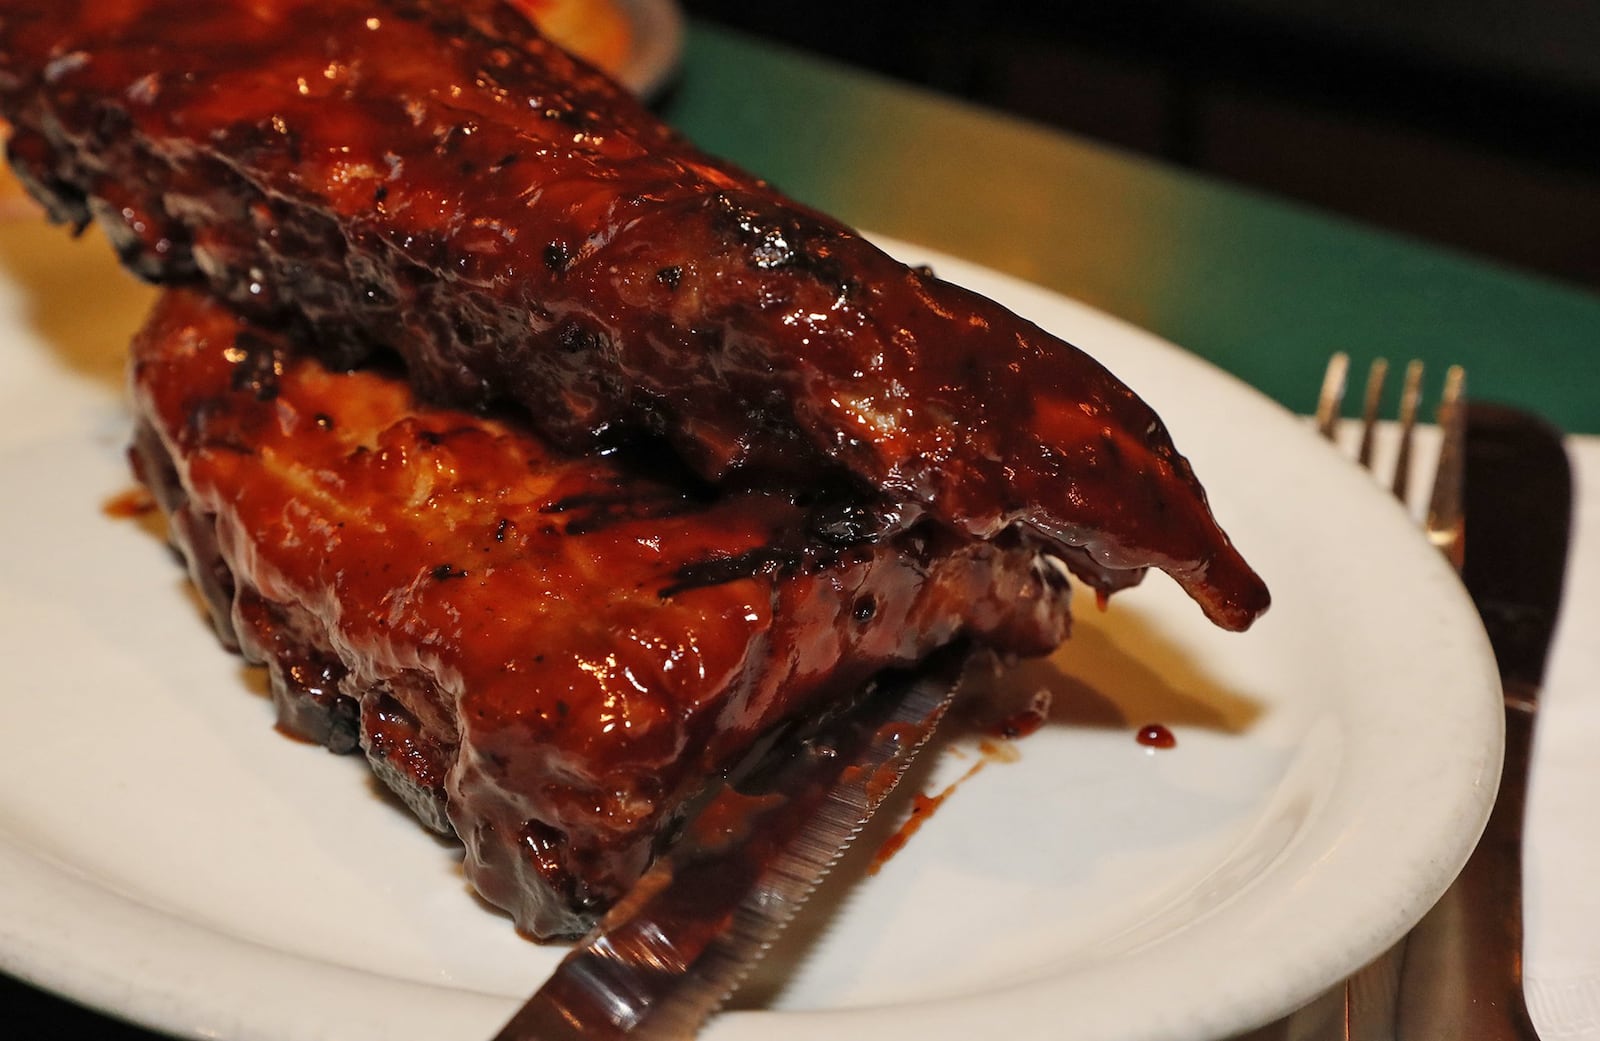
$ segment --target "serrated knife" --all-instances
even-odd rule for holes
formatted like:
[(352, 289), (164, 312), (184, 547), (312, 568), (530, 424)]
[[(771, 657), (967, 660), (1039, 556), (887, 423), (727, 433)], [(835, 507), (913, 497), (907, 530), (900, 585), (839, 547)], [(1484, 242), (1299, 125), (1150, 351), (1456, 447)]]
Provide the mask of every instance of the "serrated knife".
[(492, 1041), (686, 1041), (727, 998), (896, 785), (953, 700), (969, 655), (963, 648), (950, 648), (915, 673), (880, 677), (859, 701), (779, 741), (748, 770), (719, 784), (641, 880), (562, 961), (554, 973)]

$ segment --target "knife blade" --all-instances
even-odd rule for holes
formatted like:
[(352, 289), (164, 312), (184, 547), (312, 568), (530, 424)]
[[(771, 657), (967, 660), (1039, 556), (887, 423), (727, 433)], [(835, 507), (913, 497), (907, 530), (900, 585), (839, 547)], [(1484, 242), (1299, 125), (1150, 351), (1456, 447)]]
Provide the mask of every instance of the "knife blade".
[(1559, 432), (1539, 418), (1505, 406), (1473, 402), (1467, 409), (1464, 470), (1465, 553), (1461, 576), (1476, 605), (1495, 652), (1505, 694), (1506, 752), (1498, 795), (1481, 840), (1457, 880), (1407, 939), (1399, 982), (1398, 1037), (1425, 1041), (1437, 1038), (1537, 1041), (1522, 992), (1521, 860), (1523, 819), (1539, 692), (1563, 590), (1571, 515), (1571, 470)]
[(559, 964), (555, 972), (498, 1033), (493, 1041), (686, 1041), (721, 1006), (901, 779), (953, 700), (971, 656), (965, 648), (951, 647), (913, 673), (888, 675), (875, 680), (861, 699), (781, 739), (749, 769), (717, 784), (681, 832), (635, 886)]

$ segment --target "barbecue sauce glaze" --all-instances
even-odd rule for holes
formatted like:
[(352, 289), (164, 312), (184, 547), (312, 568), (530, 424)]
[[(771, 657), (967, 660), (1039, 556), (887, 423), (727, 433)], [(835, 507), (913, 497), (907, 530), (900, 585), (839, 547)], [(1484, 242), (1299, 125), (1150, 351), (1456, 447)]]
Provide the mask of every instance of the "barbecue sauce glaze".
[(1105, 591), (1123, 587), (1151, 566), (1168, 570), (1219, 625), (1244, 629), (1268, 604), (1267, 590), (1214, 522), (1200, 486), (1153, 411), (1094, 360), (994, 303), (892, 259), (844, 226), (785, 198), (763, 182), (697, 151), (611, 82), (545, 42), (512, 7), (492, 0), (107, 0), (0, 3), (0, 110), (15, 126), (8, 153), (21, 176), (61, 221), (98, 220), (134, 272), (163, 282), (204, 285), (251, 315), (304, 328), (336, 368), (396, 349), (425, 399), (478, 410), (514, 403), (552, 444), (588, 452), (645, 431), (663, 436), (704, 480), (731, 486), (851, 485), (861, 506), (852, 530), (876, 538), (930, 520), (962, 539), (988, 540), (1015, 529)]
[(141, 424), (134, 454), (226, 642), (269, 670), (281, 727), (338, 751), (363, 750), (377, 774), (432, 828), (462, 838), (470, 882), (538, 938), (577, 934), (630, 887), (698, 790), (782, 722), (850, 698), (883, 668), (913, 664), (955, 639), (970, 636), (1015, 654), (1043, 654), (1066, 636), (1068, 592), (1059, 574), (1018, 541), (973, 542), (915, 529), (860, 545), (832, 545), (811, 535), (833, 504), (762, 491), (710, 493), (621, 454), (574, 456), (546, 444), (517, 417), (497, 419), (419, 403), (404, 382), (377, 371), (335, 372), (199, 294), (167, 292), (133, 345), (132, 383)]

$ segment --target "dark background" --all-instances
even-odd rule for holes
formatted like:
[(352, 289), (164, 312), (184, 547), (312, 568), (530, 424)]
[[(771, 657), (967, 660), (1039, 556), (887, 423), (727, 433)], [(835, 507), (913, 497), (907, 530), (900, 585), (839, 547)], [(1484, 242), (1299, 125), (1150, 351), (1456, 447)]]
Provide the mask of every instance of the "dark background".
[(690, 14), (1217, 176), (1595, 290), (1600, 288), (1600, 1), (1580, 0), (1018, 0), (1006, 3), (943, 0), (812, 0), (802, 4), (719, 0), (683, 0)]

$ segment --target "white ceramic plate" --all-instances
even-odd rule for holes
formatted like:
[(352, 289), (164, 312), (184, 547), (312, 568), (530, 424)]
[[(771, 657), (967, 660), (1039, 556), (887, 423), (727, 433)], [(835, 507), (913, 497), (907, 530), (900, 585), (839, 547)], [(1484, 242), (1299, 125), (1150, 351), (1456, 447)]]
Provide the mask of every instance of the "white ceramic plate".
[[(1312, 998), (1403, 933), (1453, 876), (1478, 832), (1496, 783), (1501, 719), (1490, 653), (1454, 577), (1395, 506), (1288, 414), (1182, 351), (1075, 303), (956, 261), (895, 247), (1087, 346), (1159, 407), (1208, 485), (1217, 511), (1275, 590), (1276, 606), (1248, 635), (1220, 633), (1161, 575), (1102, 612), (1084, 597), (1075, 638), (1052, 665), (1033, 667), (1014, 682), (1053, 688), (1057, 720), (967, 781), (879, 874), (863, 878), (868, 841), (733, 1009), (710, 1026), (713, 1041), (800, 1039), (1208, 1039), (1251, 1027)], [(109, 517), (101, 507), (131, 485), (121, 454), (129, 423), (120, 399), (122, 347), (149, 294), (114, 270), (102, 247), (19, 221), (0, 228), (0, 613), (0, 967), (104, 1009), (184, 1036), (250, 1041), (422, 1041), (487, 1037), (550, 970), (561, 952), (528, 944), (465, 890), (453, 847), (434, 840), (378, 791), (359, 762), (276, 736), (259, 680), (217, 647), (181, 575), (149, 523)], [(915, 783), (934, 791), (973, 765), (970, 739), (925, 756)], [(1152, 752), (1133, 737), (1144, 722), (1168, 725), (1178, 746)]]

